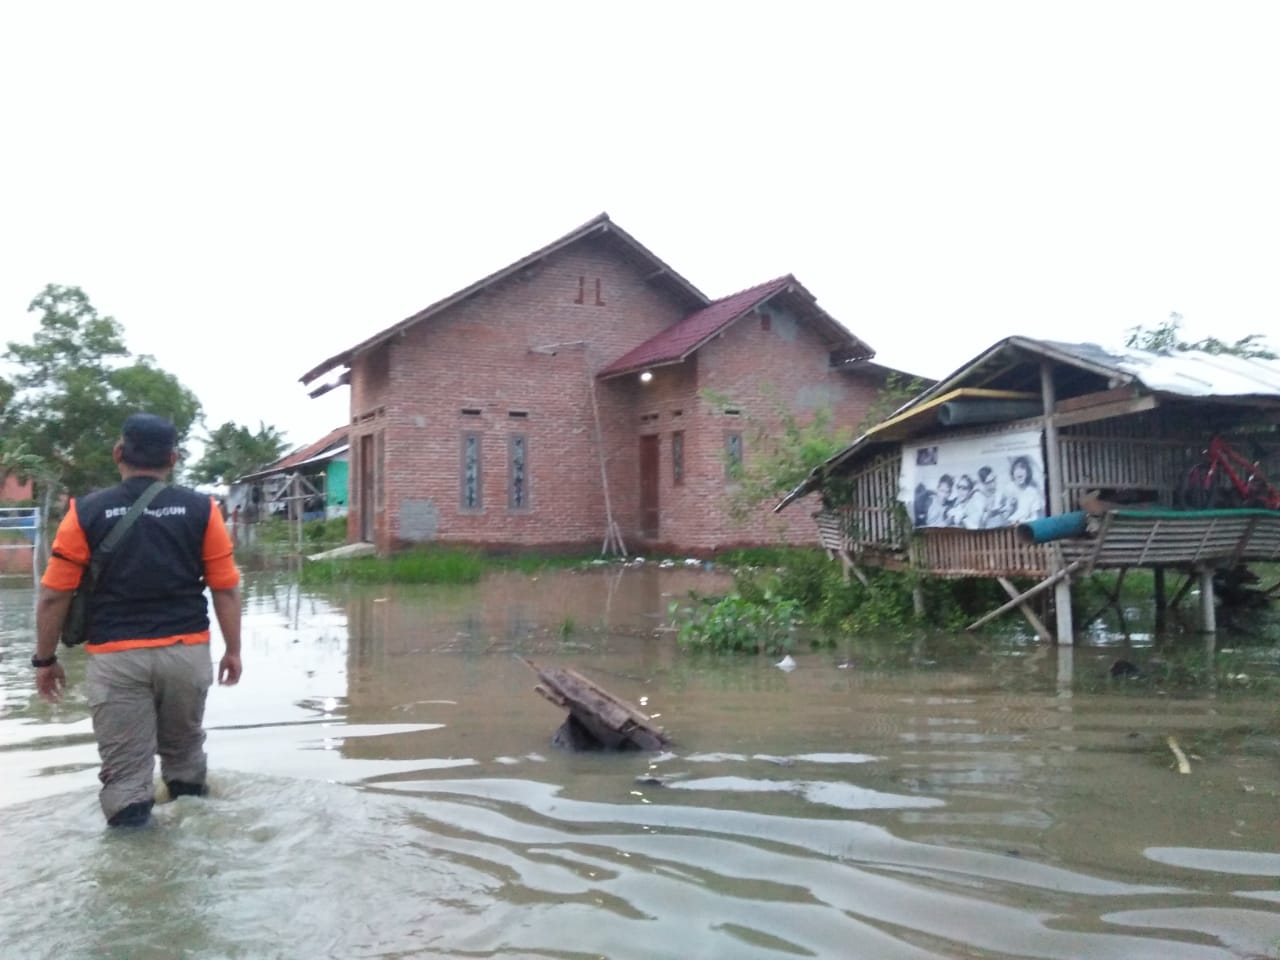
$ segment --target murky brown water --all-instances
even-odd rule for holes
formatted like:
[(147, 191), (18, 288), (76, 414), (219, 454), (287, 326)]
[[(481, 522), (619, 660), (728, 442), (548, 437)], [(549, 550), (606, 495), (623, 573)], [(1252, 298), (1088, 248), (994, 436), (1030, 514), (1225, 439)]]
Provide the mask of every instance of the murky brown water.
[[(718, 584), (706, 572), (647, 569), (493, 576), (474, 588), (353, 590), (311, 594), (261, 578), (248, 590), (243, 685), (214, 691), (207, 711), (214, 797), (159, 806), (154, 827), (128, 836), (105, 832), (96, 805), (96, 757), (79, 679), (84, 654), (71, 653), (71, 696), (57, 709), (32, 699), (31, 591), (0, 589), (0, 958), (608, 957), (613, 958), (1227, 958), (1280, 956), (1280, 732), (1275, 693), (1280, 650), (1260, 643), (1218, 653), (1212, 677), (1185, 685), (1108, 679), (1115, 648), (1044, 649), (1026, 641), (939, 637), (909, 645), (884, 637), (838, 653), (798, 653), (791, 673), (761, 658), (704, 660), (681, 654), (661, 625), (669, 596)], [(561, 716), (533, 692), (534, 675), (514, 655), (576, 668), (661, 717), (677, 746), (667, 755), (564, 755), (547, 744)], [(1173, 770), (1168, 735), (1192, 754), (1190, 776)], [(1203, 666), (1202, 646), (1163, 655)]]

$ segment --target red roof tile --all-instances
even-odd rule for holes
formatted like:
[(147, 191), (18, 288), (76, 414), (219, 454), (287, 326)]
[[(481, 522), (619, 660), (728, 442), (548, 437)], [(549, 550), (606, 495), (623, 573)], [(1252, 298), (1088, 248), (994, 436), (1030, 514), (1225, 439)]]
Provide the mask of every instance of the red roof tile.
[(791, 274), (784, 276), (717, 300), (675, 324), (613, 361), (598, 374), (601, 378), (609, 378), (655, 366), (682, 361), (735, 321), (780, 293), (795, 294), (805, 305), (804, 316), (821, 330), (826, 340), (847, 353), (845, 360), (869, 359), (875, 353), (867, 344), (838, 323), (819, 307), (810, 293)]
[(787, 275), (725, 297), (692, 314), (621, 356), (600, 372), (599, 377), (610, 377), (652, 366), (681, 361), (725, 328), (744, 315), (795, 282), (793, 276)]

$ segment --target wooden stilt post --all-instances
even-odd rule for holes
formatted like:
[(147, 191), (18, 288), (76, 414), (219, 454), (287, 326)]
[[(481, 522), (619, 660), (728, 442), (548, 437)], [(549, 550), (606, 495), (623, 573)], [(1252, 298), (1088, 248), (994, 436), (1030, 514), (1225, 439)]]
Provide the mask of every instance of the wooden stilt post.
[(1216, 633), (1216, 619), (1214, 585), (1214, 571), (1212, 567), (1204, 566), (1199, 570), (1200, 588), (1201, 631), (1207, 633)]
[(914, 535), (910, 535), (908, 550), (909, 562), (915, 578), (912, 588), (913, 614), (916, 621), (923, 621), (926, 615), (926, 611), (923, 588), (920, 579), (920, 562), (919, 547), (917, 539)]
[[(1064, 486), (1064, 478), (1055, 417), (1056, 393), (1051, 362), (1046, 359), (1041, 362), (1041, 380), (1048, 488), (1046, 502), (1048, 515), (1059, 515), (1067, 509)], [(1059, 644), (1072, 644), (1074, 640), (1071, 601), (1070, 574), (1057, 580), (1054, 589), (1054, 602), (1056, 618), (1056, 636)], [(1064, 570), (1060, 546), (1054, 543), (1052, 552), (1054, 573)]]
[(1155, 566), (1154, 571), (1154, 589), (1155, 615), (1154, 630), (1158, 636), (1164, 633), (1166, 625), (1167, 602), (1165, 572), (1163, 566)]
[(1073, 692), (1074, 669), (1073, 658), (1073, 645), (1059, 645), (1057, 655), (1057, 663), (1056, 686), (1059, 697), (1065, 699), (1071, 697)]
[(1084, 560), (1076, 560), (998, 608), (986, 614), (966, 627), (966, 631), (972, 631), (977, 629), (1015, 607), (1022, 605), (1028, 600), (1067, 578), (1082, 564)]
[(1025, 618), (1035, 631), (1040, 639), (1048, 643), (1053, 642), (1053, 635), (1028, 603), (1023, 600), (1016, 587), (1005, 577), (998, 577), (997, 580), (1011, 598), (1020, 601), (1018, 607)]

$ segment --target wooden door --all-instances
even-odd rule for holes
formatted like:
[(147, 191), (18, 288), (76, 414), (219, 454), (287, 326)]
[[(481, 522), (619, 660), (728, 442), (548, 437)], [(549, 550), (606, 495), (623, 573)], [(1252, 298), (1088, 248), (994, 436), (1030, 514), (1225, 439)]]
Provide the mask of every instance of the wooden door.
[(359, 468), (360, 472), (359, 506), (360, 512), (360, 539), (365, 542), (373, 542), (375, 537), (374, 512), (375, 450), (375, 440), (373, 435), (365, 435), (360, 438)]
[(659, 435), (647, 435), (640, 437), (639, 459), (640, 485), (640, 532), (642, 537), (651, 539), (659, 536)]

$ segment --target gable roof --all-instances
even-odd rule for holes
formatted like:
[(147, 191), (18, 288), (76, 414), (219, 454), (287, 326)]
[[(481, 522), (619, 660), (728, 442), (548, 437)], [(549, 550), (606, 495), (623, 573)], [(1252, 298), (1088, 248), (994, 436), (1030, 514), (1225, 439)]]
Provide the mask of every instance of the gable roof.
[(653, 367), (682, 362), (713, 338), (744, 316), (780, 295), (791, 295), (801, 298), (805, 315), (819, 325), (829, 340), (849, 351), (848, 361), (869, 359), (875, 354), (871, 348), (818, 307), (815, 298), (791, 275), (789, 274), (717, 300), (657, 334), (607, 365), (597, 376), (603, 380)]
[(1028, 367), (1033, 361), (1048, 360), (1106, 380), (1113, 387), (1132, 386), (1152, 394), (1280, 408), (1280, 361), (1194, 351), (1179, 351), (1166, 354), (1130, 349), (1108, 349), (1093, 343), (1070, 343), (1015, 336), (1001, 340), (915, 397), (817, 467), (774, 508), (775, 512), (820, 486), (828, 474), (873, 444), (901, 440), (924, 431), (931, 422), (920, 415), (954, 394), (994, 393), (988, 386), (1033, 388), (1039, 392), (1039, 369), (1030, 370), (1025, 383), (1008, 380), (1017, 367)]
[(286, 472), (326, 454), (334, 457), (347, 449), (349, 427), (344, 425), (331, 431), (320, 439), (297, 449), (262, 469), (239, 478), (234, 482), (248, 482), (275, 474)]
[[(610, 219), (606, 212), (597, 216), (545, 246), (456, 292), (426, 307), (396, 324), (325, 360), (302, 375), (299, 379), (305, 386), (332, 369), (349, 364), (355, 356), (388, 340), (415, 324), (429, 319), (501, 281), (528, 269), (550, 256), (572, 245), (591, 237), (609, 237), (627, 255), (637, 260), (649, 271), (647, 279), (651, 281), (661, 279), (679, 296), (695, 307), (707, 304), (709, 298)], [(322, 388), (311, 395), (318, 396)]]

